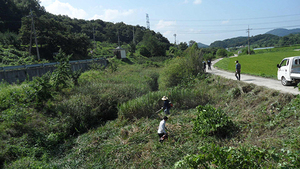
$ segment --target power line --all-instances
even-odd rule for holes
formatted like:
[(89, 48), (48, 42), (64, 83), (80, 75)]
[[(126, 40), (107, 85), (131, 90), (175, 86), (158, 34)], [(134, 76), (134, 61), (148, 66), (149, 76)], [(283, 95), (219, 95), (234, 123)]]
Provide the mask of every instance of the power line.
[[(231, 27), (242, 26), (246, 26), (250, 24), (223, 24), (207, 25), (185, 25), (181, 24), (179, 25), (172, 25), (168, 27), (189, 27), (193, 26), (204, 27)], [(300, 19), (296, 19), (298, 20), (286, 20), (282, 21), (270, 22), (263, 22), (255, 23), (251, 23), (251, 25), (262, 25), (271, 24), (282, 23), (295, 22), (299, 22), (300, 20)]]
[[(176, 31), (177, 34), (210, 34), (221, 33), (225, 33), (236, 32), (245, 31), (245, 29), (238, 29), (234, 30), (199, 30), (194, 32), (182, 31)], [(269, 27), (267, 28), (253, 28), (250, 30), (266, 30), (275, 29), (279, 27)], [(293, 25), (291, 26), (281, 26), (281, 28), (287, 28), (296, 27), (300, 27), (300, 25)]]
[(158, 19), (152, 19), (150, 20), (157, 21), (161, 20), (168, 21), (181, 21), (192, 22), (203, 21), (201, 22), (206, 21), (210, 22), (217, 21), (232, 20), (250, 20), (263, 19), (278, 18), (286, 17), (295, 16), (299, 16), (300, 14), (293, 14), (291, 15), (280, 15), (276, 16), (260, 17), (247, 18), (243, 18), (227, 19), (229, 18), (225, 19), (220, 19), (204, 20), (174, 20)]

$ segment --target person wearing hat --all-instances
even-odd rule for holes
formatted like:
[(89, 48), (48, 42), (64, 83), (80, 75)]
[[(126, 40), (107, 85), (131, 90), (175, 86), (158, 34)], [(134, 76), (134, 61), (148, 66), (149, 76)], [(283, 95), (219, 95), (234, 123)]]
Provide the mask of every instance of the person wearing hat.
[(164, 112), (167, 116), (168, 115), (171, 113), (169, 111), (171, 107), (170, 102), (168, 99), (168, 97), (164, 96), (163, 95), (162, 99), (164, 102), (163, 106)]
[(158, 130), (159, 142), (163, 142), (163, 140), (168, 138), (168, 135), (166, 131), (166, 125), (165, 127), (166, 122), (168, 119), (168, 117), (166, 116), (164, 116), (162, 122), (161, 120), (158, 128)]

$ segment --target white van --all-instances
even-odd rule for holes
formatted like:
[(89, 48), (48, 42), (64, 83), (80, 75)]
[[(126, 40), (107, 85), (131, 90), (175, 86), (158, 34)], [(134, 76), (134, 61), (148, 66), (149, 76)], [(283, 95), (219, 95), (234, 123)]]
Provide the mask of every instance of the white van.
[(278, 80), (281, 80), (282, 85), (286, 86), (291, 84), (292, 83), (298, 83), (300, 80), (300, 56), (295, 56), (293, 57), (288, 57), (283, 59), (280, 64), (277, 64), (278, 72), (277, 71), (277, 76)]

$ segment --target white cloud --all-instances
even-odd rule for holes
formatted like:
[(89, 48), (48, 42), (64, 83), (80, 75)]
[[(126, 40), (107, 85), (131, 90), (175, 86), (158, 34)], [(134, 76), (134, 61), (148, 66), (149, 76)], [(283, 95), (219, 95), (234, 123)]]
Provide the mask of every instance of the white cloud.
[(156, 25), (156, 29), (164, 29), (169, 27), (172, 26), (176, 25), (176, 21), (166, 21), (160, 20)]
[(42, 7), (43, 6), (47, 6), (53, 3), (54, 0), (40, 0), (41, 2)]
[(227, 21), (222, 21), (222, 24), (228, 24), (229, 22), (229, 20), (225, 20)]
[(189, 1), (188, 0), (184, 0), (184, 3), (188, 3)]
[(202, 2), (202, 0), (195, 0), (194, 3), (195, 4), (201, 4)]
[(196, 30), (192, 28), (191, 28), (187, 30), (189, 31), (189, 33), (197, 34), (198, 33), (203, 32), (200, 30)]
[(119, 19), (130, 16), (131, 15), (134, 13), (134, 10), (130, 9), (126, 11), (121, 11), (113, 9), (105, 9), (103, 15), (97, 15), (99, 14), (94, 15), (91, 19), (100, 19), (106, 21), (113, 21), (117, 19), (119, 20)]
[[(86, 18), (88, 14), (82, 9), (75, 8), (68, 3), (63, 3), (58, 0), (54, 0), (56, 1), (54, 2), (49, 5), (45, 7), (47, 11), (53, 14), (67, 15), (72, 18), (84, 19)], [(45, 1), (50, 2), (52, 0), (42, 0)]]

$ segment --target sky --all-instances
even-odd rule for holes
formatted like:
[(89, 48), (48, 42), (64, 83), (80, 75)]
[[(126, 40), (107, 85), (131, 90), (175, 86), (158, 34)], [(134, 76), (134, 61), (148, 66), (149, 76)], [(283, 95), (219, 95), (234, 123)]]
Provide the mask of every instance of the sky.
[(300, 28), (300, 0), (206, 0), (112, 0), (40, 0), (42, 6), (44, 6), (47, 12), (58, 15), (66, 15), (73, 18), (88, 20), (94, 20), (99, 19), (104, 21), (116, 23), (123, 22), (126, 24), (135, 26), (137, 25), (147, 27), (147, 19), (146, 15), (148, 14), (150, 29), (156, 32), (160, 32), (165, 37), (172, 43), (188, 42), (191, 40), (208, 45), (216, 41), (221, 40), (244, 36), (253, 36), (265, 33), (273, 29), (280, 28), (292, 29), (296, 28)]

